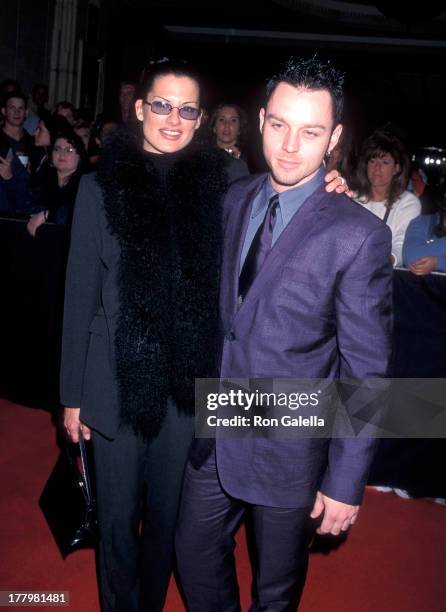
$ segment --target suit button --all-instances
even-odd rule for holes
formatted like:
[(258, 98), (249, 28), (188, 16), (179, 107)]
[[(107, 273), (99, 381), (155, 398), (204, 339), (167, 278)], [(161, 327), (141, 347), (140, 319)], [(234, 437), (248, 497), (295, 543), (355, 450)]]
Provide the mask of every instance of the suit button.
[(236, 337), (234, 331), (233, 332), (232, 330), (227, 333), (227, 340), (232, 341), (234, 341)]

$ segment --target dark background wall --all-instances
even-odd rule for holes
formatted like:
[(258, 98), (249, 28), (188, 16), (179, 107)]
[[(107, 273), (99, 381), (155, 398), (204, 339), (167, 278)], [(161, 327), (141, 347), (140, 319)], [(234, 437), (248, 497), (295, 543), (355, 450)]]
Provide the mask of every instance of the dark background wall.
[[(372, 129), (388, 124), (402, 137), (412, 152), (426, 146), (446, 147), (446, 124), (444, 107), (446, 99), (446, 19), (433, 19), (440, 11), (438, 4), (426, 2), (416, 10), (407, 5), (385, 4), (392, 17), (380, 13), (374, 20), (358, 21), (355, 16), (320, 12), (316, 14), (288, 7), (294, 2), (285, 0), (226, 0), (222, 5), (201, 0), (185, 4), (177, 0), (111, 0), (103, 5), (103, 18), (107, 33), (106, 105), (114, 105), (119, 79), (136, 79), (149, 58), (175, 55), (192, 60), (205, 75), (205, 105), (210, 108), (222, 100), (238, 102), (248, 111), (250, 122), (248, 157), (252, 168), (260, 171), (262, 163), (257, 125), (257, 118), (266, 80), (276, 70), (278, 63), (293, 54), (304, 55), (318, 54), (329, 59), (346, 72), (346, 122), (354, 140), (359, 143)], [(313, 4), (295, 1), (294, 5)]]
[[(206, 105), (210, 107), (222, 100), (233, 100), (245, 106), (250, 116), (252, 149), (256, 149), (257, 117), (265, 81), (275, 70), (278, 62), (293, 54), (319, 54), (332, 60), (346, 72), (347, 120), (359, 139), (372, 128), (391, 122), (412, 148), (429, 145), (446, 147), (446, 13), (441, 14), (443, 3), (426, 0), (415, 7), (406, 2), (375, 3), (382, 12), (371, 2), (342, 3), (343, 7), (352, 5), (352, 12), (328, 9), (329, 3), (292, 0), (227, 0), (223, 2), (166, 0), (79, 0), (79, 23), (83, 26), (82, 37), (85, 41), (81, 101), (94, 111), (98, 84), (98, 62), (103, 61), (105, 76), (104, 108), (113, 109), (120, 79), (137, 79), (143, 66), (153, 56), (176, 55), (194, 60), (206, 76)], [(0, 33), (1, 37), (0, 78), (16, 77), (28, 91), (36, 80), (48, 80), (52, 14), (56, 0), (2, 0), (0, 4)], [(355, 4), (372, 8), (372, 17), (362, 18), (354, 13)]]
[(17, 79), (26, 91), (30, 91), (33, 84), (40, 81), (47, 82), (49, 74), (49, 64), (52, 26), (55, 0), (0, 0), (0, 80), (8, 78)]
[[(253, 117), (257, 115), (265, 80), (275, 69), (279, 61), (293, 54), (310, 54), (317, 52), (323, 57), (329, 58), (346, 71), (349, 119), (360, 132), (390, 121), (396, 124), (412, 145), (446, 145), (446, 124), (444, 109), (446, 98), (446, 19), (434, 20), (431, 16), (440, 12), (438, 3), (426, 2), (416, 10), (404, 4), (387, 3), (387, 11), (400, 16), (400, 20), (383, 16), (375, 23), (350, 23), (348, 16), (314, 15), (287, 8), (292, 2), (273, 2), (266, 0), (237, 2), (230, 0), (220, 4), (197, 1), (192, 3), (128, 0), (107, 2), (104, 7), (107, 24), (107, 97), (113, 96), (119, 78), (135, 78), (146, 61), (153, 55), (175, 54), (193, 59), (207, 76), (207, 103), (210, 107), (222, 99), (232, 99), (243, 104)], [(288, 33), (295, 38), (286, 38), (283, 33)], [(250, 35), (241, 34), (250, 29)]]

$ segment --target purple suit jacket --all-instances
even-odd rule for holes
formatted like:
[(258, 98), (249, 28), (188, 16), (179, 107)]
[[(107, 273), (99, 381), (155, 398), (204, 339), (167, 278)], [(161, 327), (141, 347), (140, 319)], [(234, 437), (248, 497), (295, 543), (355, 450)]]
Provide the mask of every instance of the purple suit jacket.
[[(253, 199), (260, 188), (265, 175), (240, 180), (229, 189), (224, 206), (225, 227), (220, 306), (224, 337), (221, 376), (225, 378), (350, 378), (387, 377), (391, 351), (391, 280), (391, 232), (382, 221), (345, 196), (326, 192), (322, 186), (308, 198), (283, 231), (241, 305), (238, 301), (239, 262)], [(278, 507), (297, 507), (312, 506), (317, 489), (332, 498), (355, 505), (360, 503), (375, 445), (375, 440), (362, 438), (330, 439), (301, 438), (272, 440), (264, 438), (218, 439), (216, 443), (217, 468), (222, 486), (229, 495), (250, 503)]]

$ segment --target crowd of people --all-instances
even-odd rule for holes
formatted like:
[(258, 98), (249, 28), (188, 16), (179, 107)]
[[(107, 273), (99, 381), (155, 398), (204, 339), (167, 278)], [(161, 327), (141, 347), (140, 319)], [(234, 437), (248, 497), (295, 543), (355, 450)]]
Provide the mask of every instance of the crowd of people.
[[(48, 109), (48, 86), (39, 82), (33, 87), (30, 103), (17, 81), (6, 79), (0, 85), (0, 213), (29, 217), (28, 230), (33, 237), (44, 222), (70, 225), (80, 177), (96, 168), (104, 141), (116, 128), (123, 126), (137, 134), (140, 128), (134, 108), (138, 84), (129, 81), (121, 81), (117, 98), (119, 110), (114, 116), (100, 116), (93, 122), (84, 118), (84, 113), (67, 101), (59, 101), (52, 110)], [(347, 179), (357, 202), (385, 221), (392, 231), (392, 260), (394, 266), (409, 268), (414, 274), (423, 275), (435, 271), (446, 271), (445, 220), (445, 181), (434, 187), (430, 185), (424, 172), (416, 165), (410, 164), (407, 150), (399, 138), (390, 131), (376, 130), (362, 144), (355, 159), (350, 154), (351, 134), (345, 131), (336, 147), (325, 161), (327, 170), (336, 169)], [(204, 111), (199, 134), (196, 138), (220, 148), (233, 158), (231, 180), (248, 175), (247, 154), (248, 118), (243, 108), (233, 102), (221, 102), (209, 115)]]
[(48, 88), (42, 83), (33, 87), (31, 104), (28, 108), (28, 99), (16, 82), (6, 80), (1, 84), (0, 153), (0, 210), (3, 215), (11, 215), (29, 219), (27, 226), (29, 233), (34, 237), (39, 227), (46, 221), (64, 225), (70, 225), (80, 177), (93, 169), (99, 158), (104, 128), (117, 127), (117, 123), (101, 120), (93, 124), (82, 118), (71, 103), (64, 101), (57, 103), (52, 111), (47, 108)]
[(162, 611), (176, 552), (180, 577), (190, 611), (239, 610), (233, 555), (233, 530), (250, 511), (256, 552), (254, 609), (295, 610), (305, 581), (313, 519), (319, 519), (318, 533), (336, 535), (349, 529), (356, 520), (375, 446), (373, 438), (282, 440), (257, 438), (238, 440), (194, 440), (194, 382), (198, 378), (338, 377), (359, 379), (388, 376), (391, 351), (391, 267), (407, 264), (415, 275), (446, 269), (446, 231), (443, 202), (433, 214), (420, 218), (421, 202), (408, 190), (409, 160), (401, 142), (392, 134), (376, 131), (363, 143), (353, 175), (346, 177), (356, 200), (347, 196), (346, 178), (324, 168), (341, 140), (344, 78), (337, 70), (314, 58), (310, 60), (291, 59), (268, 84), (266, 103), (259, 115), (267, 174), (250, 176), (245, 156), (247, 116), (237, 104), (224, 102), (209, 116), (207, 145), (203, 141), (200, 77), (189, 65), (164, 59), (148, 65), (140, 84), (121, 83), (119, 97), (121, 117), (89, 125), (67, 101), (47, 111), (43, 85), (33, 88), (34, 133), (27, 133), (27, 97), (18, 89), (2, 92), (0, 162), (2, 209), (30, 216), (26, 227), (33, 237), (45, 221), (73, 225), (66, 283), (61, 371), (61, 395), (66, 433), (75, 443), (81, 435), (93, 441), (100, 535), (98, 553), (101, 607), (108, 612)]

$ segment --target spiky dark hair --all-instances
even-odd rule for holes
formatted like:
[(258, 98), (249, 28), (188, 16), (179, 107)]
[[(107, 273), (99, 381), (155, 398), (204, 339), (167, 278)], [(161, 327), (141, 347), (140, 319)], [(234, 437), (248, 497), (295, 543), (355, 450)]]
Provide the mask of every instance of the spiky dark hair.
[(343, 95), (344, 73), (336, 69), (329, 61), (325, 62), (314, 56), (310, 58), (304, 58), (292, 56), (282, 67), (279, 72), (272, 77), (267, 84), (266, 91), (267, 103), (277, 86), (282, 82), (286, 83), (297, 88), (304, 88), (310, 90), (325, 90), (329, 92), (331, 96), (333, 104), (333, 118), (335, 124), (339, 123), (342, 117), (344, 96)]

